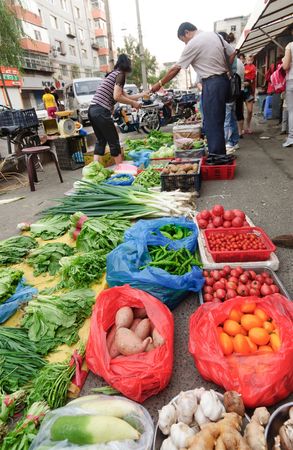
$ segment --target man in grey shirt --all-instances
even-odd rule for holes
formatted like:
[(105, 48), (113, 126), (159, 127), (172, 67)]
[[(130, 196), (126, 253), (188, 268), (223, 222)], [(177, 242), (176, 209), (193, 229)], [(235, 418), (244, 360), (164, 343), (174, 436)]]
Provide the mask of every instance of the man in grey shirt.
[(232, 63), (236, 53), (234, 48), (213, 32), (206, 32), (200, 31), (192, 24), (188, 22), (184, 22), (179, 26), (178, 33), (178, 38), (187, 45), (186, 46), (179, 60), (167, 73), (164, 77), (151, 88), (151, 92), (155, 92), (166, 83), (175, 77), (181, 69), (186, 69), (191, 65), (197, 73), (202, 82), (203, 89), (202, 95), (204, 122), (205, 131), (207, 136), (209, 152), (211, 154), (226, 154), (224, 131), (225, 111), (225, 106), (228, 101), (230, 87), (230, 83), (227, 74), (228, 70), (223, 45)]

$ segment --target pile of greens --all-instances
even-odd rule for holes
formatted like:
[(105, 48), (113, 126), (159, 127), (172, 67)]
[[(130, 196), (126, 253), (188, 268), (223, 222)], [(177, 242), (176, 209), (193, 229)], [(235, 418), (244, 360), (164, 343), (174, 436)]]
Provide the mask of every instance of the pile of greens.
[(82, 228), (76, 240), (76, 248), (81, 251), (86, 252), (98, 250), (103, 250), (108, 253), (118, 246), (123, 240), (125, 230), (131, 226), (130, 221), (124, 220), (119, 216), (112, 215), (114, 216), (106, 216), (98, 218), (89, 219), (83, 223)]
[(34, 248), (38, 245), (37, 241), (33, 238), (28, 236), (16, 236), (0, 241), (0, 265), (14, 264), (19, 262), (29, 253), (30, 249)]
[(28, 337), (35, 345), (39, 353), (45, 355), (51, 350), (62, 344), (71, 345), (79, 340), (78, 332), (85, 319), (91, 315), (92, 310), (92, 306), (95, 300), (93, 291), (89, 289), (81, 289), (58, 295), (40, 295), (35, 299), (30, 301), (26, 307), (24, 316), (21, 322), (21, 326), (28, 332)]
[(100, 281), (106, 268), (106, 254), (104, 250), (99, 250), (81, 254), (79, 254), (62, 258), (60, 262), (61, 267), (60, 272), (61, 281), (58, 287), (69, 289), (77, 289), (90, 286), (92, 284)]
[(149, 167), (138, 175), (135, 180), (133, 184), (142, 186), (145, 188), (153, 187), (157, 186), (161, 184), (161, 179), (160, 172), (156, 170), (151, 167)]
[(7, 268), (2, 268), (4, 269), (0, 269), (0, 304), (3, 303), (14, 294), (17, 286), (23, 276), (23, 272), (20, 270), (11, 269)]
[(36, 346), (29, 338), (27, 331), (19, 328), (0, 326), (0, 390), (7, 392), (13, 392), (24, 386), (35, 377), (38, 370), (43, 367), (46, 363), (40, 356), (37, 351)]
[(179, 240), (183, 239), (192, 235), (192, 231), (188, 228), (179, 225), (173, 224), (167, 224), (159, 228), (159, 230), (162, 235), (171, 240)]
[(37, 222), (30, 225), (30, 229), (31, 233), (34, 237), (38, 237), (44, 240), (51, 240), (63, 235), (67, 232), (70, 226), (70, 222), (68, 216), (61, 214), (53, 215), (49, 215), (41, 219)]
[(59, 262), (62, 257), (71, 256), (74, 252), (73, 248), (64, 243), (50, 243), (32, 251), (29, 256), (28, 261), (27, 259), (28, 264), (34, 268), (34, 275), (37, 276), (44, 273), (49, 272), (50, 275), (55, 275), (59, 271), (60, 267)]
[(159, 131), (153, 130), (155, 131), (150, 132), (147, 138), (143, 139), (135, 139), (137, 140), (129, 139), (125, 139), (124, 147), (127, 153), (133, 150), (140, 150), (144, 148), (150, 150), (157, 150), (161, 147), (167, 145), (173, 145), (173, 137), (172, 133), (166, 133)]
[[(82, 168), (82, 180), (89, 181), (93, 183), (98, 184), (109, 178), (113, 171), (106, 169), (103, 165), (96, 161), (94, 161)], [(83, 184), (80, 183), (80, 181), (78, 181), (74, 183), (74, 188), (77, 189), (83, 189)]]

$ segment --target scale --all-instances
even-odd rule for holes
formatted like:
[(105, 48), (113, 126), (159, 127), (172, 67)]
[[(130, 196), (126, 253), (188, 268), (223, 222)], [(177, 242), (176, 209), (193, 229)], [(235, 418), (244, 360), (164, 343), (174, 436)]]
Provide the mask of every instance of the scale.
[(76, 124), (70, 117), (74, 112), (75, 111), (68, 110), (66, 111), (60, 111), (55, 113), (57, 117), (61, 119), (58, 123), (58, 129), (61, 137), (65, 138), (68, 137), (73, 136), (78, 133), (78, 132), (82, 126), (77, 127)]

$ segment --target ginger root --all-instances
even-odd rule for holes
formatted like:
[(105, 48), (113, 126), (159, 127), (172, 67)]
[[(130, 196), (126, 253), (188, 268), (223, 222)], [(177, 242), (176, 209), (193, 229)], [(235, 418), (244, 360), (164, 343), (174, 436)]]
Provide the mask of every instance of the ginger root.
[(264, 425), (268, 423), (270, 415), (268, 411), (265, 407), (259, 407), (261, 408), (256, 408), (250, 422), (246, 427), (244, 434), (244, 436), (251, 450), (266, 450), (268, 449), (266, 441), (264, 434)]

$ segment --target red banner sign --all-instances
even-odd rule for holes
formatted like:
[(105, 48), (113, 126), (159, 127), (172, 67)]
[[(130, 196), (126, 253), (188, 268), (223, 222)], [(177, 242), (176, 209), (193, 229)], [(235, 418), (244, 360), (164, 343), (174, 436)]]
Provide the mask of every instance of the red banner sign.
[[(15, 87), (13, 86), (20, 87), (22, 84), (22, 82), (18, 69), (14, 68), (1, 66), (1, 71), (3, 75), (5, 86), (10, 87)], [(3, 86), (2, 80), (0, 77), (0, 86)]]

